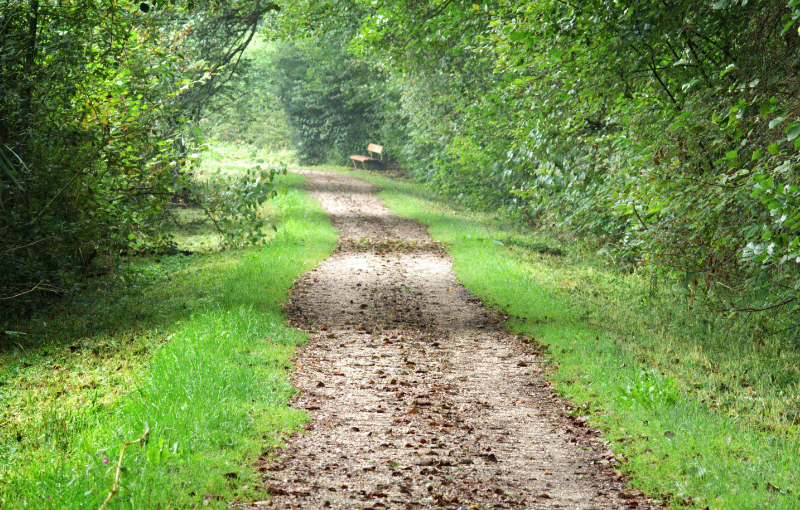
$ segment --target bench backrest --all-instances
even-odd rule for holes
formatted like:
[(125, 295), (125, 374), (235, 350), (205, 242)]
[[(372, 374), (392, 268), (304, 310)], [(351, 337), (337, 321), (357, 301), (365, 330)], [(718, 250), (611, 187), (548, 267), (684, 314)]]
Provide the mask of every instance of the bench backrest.
[(377, 154), (381, 154), (383, 149), (383, 146), (378, 145), (370, 143), (368, 146), (367, 151), (373, 153)]

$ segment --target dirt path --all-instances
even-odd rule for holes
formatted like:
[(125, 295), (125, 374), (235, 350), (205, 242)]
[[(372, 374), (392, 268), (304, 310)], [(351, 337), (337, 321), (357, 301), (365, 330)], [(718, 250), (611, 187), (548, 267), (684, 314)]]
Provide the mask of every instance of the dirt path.
[(330, 173), (301, 172), (311, 180), (307, 187), (320, 202), (341, 234), (339, 248), (323, 266), (305, 275), (295, 288), (287, 311), (291, 319), (312, 334), (308, 345), (298, 352), (293, 380), (300, 392), (294, 403), (313, 417), (306, 434), (293, 436), (274, 461), (260, 467), (273, 498), (250, 506), (300, 509), (333, 508), (351, 509), (474, 508), (654, 508), (641, 494), (625, 489), (613, 457), (595, 432), (580, 421), (566, 417), (567, 405), (553, 395), (539, 370), (540, 359), (523, 339), (504, 332), (494, 311), (486, 309), (457, 282), (448, 257), (421, 225), (392, 215), (375, 196), (375, 189), (361, 180)]

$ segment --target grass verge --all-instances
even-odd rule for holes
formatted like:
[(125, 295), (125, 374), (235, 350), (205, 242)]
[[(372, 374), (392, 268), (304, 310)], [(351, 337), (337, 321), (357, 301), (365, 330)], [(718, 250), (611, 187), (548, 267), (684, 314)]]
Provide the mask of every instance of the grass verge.
[(405, 181), (393, 181), (376, 174), (337, 169), (369, 180), (382, 189), (382, 199), (396, 214), (428, 224), (431, 235), (448, 246), (459, 280), (483, 301), (512, 315), (507, 325), (513, 331), (525, 334), (547, 349), (555, 389), (574, 404), (574, 413), (588, 415), (591, 424), (602, 429), (616, 452), (621, 454), (633, 484), (675, 508), (793, 509), (800, 507), (800, 444), (797, 433), (800, 418), (800, 347), (790, 339), (758, 337), (750, 334), (745, 325), (727, 322), (703, 313), (689, 297), (642, 275), (617, 273), (603, 266), (595, 255), (564, 245), (542, 233), (522, 231), (489, 215), (455, 210), (426, 192), (420, 185)]
[(138, 258), (123, 265), (104, 285), (116, 278), (116, 283), (70, 305), (69, 313), (44, 315), (17, 326), (20, 340), (0, 353), (0, 507), (50, 509), (99, 508), (111, 489), (122, 444), (141, 437), (147, 428), (152, 428), (144, 446), (129, 446), (122, 461), (120, 490), (105, 508), (134, 508), (225, 507), (225, 501), (257, 497), (253, 461), (265, 448), (306, 419), (304, 414), (287, 406), (292, 390), (287, 377), (288, 362), (304, 335), (287, 327), (280, 309), (295, 278), (329, 255), (337, 236), (318, 205), (296, 187), (303, 179), (291, 173), (283, 184), (291, 189), (271, 202), (271, 218), (280, 227), (271, 242), (260, 248), (183, 256)]

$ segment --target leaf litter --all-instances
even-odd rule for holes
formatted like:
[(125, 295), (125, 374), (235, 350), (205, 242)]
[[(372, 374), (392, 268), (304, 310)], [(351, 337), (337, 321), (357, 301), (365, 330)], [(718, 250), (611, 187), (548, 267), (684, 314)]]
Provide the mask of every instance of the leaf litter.
[(484, 307), (459, 284), (443, 246), (429, 237), (424, 225), (394, 215), (378, 200), (374, 186), (355, 178), (321, 171), (299, 171), (308, 178), (307, 189), (321, 202), (341, 236), (336, 252), (320, 267), (304, 275), (294, 288), (285, 310), (293, 323), (311, 333), (307, 345), (297, 352), (292, 380), (299, 392), (292, 403), (311, 414), (305, 433), (288, 437), (285, 448), (264, 453), (261, 463), (262, 487), (272, 498), (254, 503), (234, 503), (235, 508), (326, 509), (404, 509), (565, 508), (574, 509), (659, 508), (649, 498), (627, 487), (608, 444), (584, 421), (568, 416), (570, 405), (554, 395), (539, 366), (541, 348), (502, 329), (501, 315)]

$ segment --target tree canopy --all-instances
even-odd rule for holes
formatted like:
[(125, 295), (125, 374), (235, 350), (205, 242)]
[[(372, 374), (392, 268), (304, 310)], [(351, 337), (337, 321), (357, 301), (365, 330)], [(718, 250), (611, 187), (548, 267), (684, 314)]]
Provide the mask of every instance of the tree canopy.
[(258, 169), (236, 183), (220, 179), (199, 188), (191, 182), (191, 171), (203, 139), (197, 123), (208, 100), (239, 75), (239, 58), (258, 30), (259, 20), (279, 6), (257, 0), (169, 2), (75, 0), (71, 2), (27, 1), (4, 1), (0, 7), (0, 250), (0, 300), (12, 307), (24, 307), (29, 297), (70, 292), (98, 257), (110, 260), (122, 250), (162, 249), (170, 243), (164, 228), (170, 203), (190, 202), (203, 208), (234, 239), (250, 235), (236, 230), (238, 218), (255, 216), (254, 206), (269, 193), (270, 171)]

